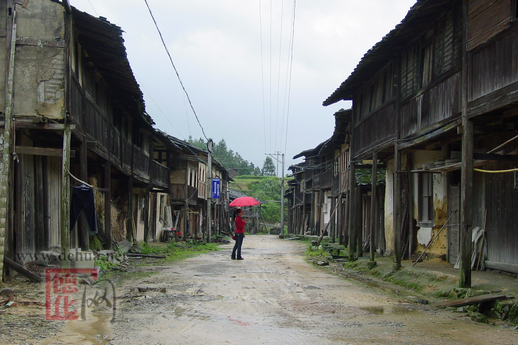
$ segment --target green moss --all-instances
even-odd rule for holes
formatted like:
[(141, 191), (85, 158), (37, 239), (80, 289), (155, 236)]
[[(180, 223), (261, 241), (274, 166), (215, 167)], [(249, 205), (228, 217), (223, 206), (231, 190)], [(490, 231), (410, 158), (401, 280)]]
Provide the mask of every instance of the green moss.
[(518, 324), (518, 303), (514, 303), (510, 306), (508, 314), (508, 321), (514, 324)]
[(347, 262), (343, 264), (343, 267), (347, 269), (355, 269), (359, 266), (359, 262), (357, 261), (353, 261), (351, 262)]
[(103, 249), (101, 243), (97, 237), (98, 236), (90, 236), (89, 239), (89, 248), (92, 250), (98, 251)]
[(472, 312), (468, 312), (469, 315), (472, 320), (476, 322), (485, 323), (489, 323), (487, 316), (483, 314), (476, 311)]

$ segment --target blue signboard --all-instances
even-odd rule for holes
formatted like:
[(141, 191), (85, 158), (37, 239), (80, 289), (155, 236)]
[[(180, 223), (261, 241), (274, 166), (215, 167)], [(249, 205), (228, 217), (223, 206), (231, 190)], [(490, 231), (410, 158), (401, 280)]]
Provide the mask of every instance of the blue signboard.
[(218, 178), (213, 178), (212, 181), (212, 198), (215, 199), (219, 199), (220, 197), (220, 179)]

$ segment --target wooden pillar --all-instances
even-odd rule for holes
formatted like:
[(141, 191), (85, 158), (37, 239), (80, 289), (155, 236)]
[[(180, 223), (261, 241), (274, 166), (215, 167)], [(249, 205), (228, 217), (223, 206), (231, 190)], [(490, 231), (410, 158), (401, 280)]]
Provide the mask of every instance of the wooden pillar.
[(133, 205), (133, 178), (131, 175), (128, 179), (128, 190), (127, 188), (128, 201), (126, 229), (126, 237), (130, 243), (135, 244), (136, 242), (136, 228), (135, 230), (136, 225), (134, 220)]
[(190, 229), (189, 226), (189, 176), (189, 165), (186, 161), (185, 178), (185, 189), (184, 194), (185, 192), (184, 211), (184, 240), (186, 239), (188, 231), (189, 231), (191, 236), (192, 236), (192, 230), (193, 232), (192, 225)]
[[(408, 222), (407, 227), (408, 225), (408, 257), (411, 261), (414, 249), (414, 245), (416, 233), (415, 235), (414, 230), (414, 217), (413, 196), (414, 182), (414, 178), (413, 174), (407, 177), (409, 182), (408, 185), (407, 199), (408, 201)], [(406, 164), (408, 168), (407, 170), (412, 168), (413, 164), (412, 154), (408, 153), (406, 156), (407, 159)]]
[(461, 261), (460, 268), (459, 287), (466, 288), (471, 287), (471, 262), (472, 250), (471, 246), (472, 238), (472, 230), (473, 186), (473, 123), (464, 117), (463, 122), (462, 151), (461, 191), (460, 236), (461, 240), (460, 249)]
[[(87, 147), (86, 140), (86, 136), (83, 136), (82, 141), (80, 145), (79, 159), (80, 167), (80, 179), (88, 183)], [(84, 215), (79, 217), (77, 223), (77, 227), (75, 231), (79, 231), (80, 229), (84, 230), (78, 233), (82, 236), (77, 246), (79, 246), (85, 250), (89, 250), (89, 236), (88, 225)]]
[(61, 268), (69, 268), (70, 266), (69, 254), (70, 250), (70, 204), (71, 200), (70, 179), (69, 175), (70, 163), (71, 130), (66, 117), (65, 117), (65, 127), (63, 135), (63, 145), (62, 168), (61, 213), (61, 249), (62, 259)]
[(394, 263), (393, 268), (397, 270), (401, 268), (401, 206), (402, 202), (401, 187), (401, 152), (399, 151), (397, 143), (395, 145), (394, 169), (394, 173), (393, 204), (393, 218), (394, 246), (393, 250), (394, 254)]
[(12, 121), (13, 98), (16, 43), (16, 4), (14, 4), (10, 22), (7, 22), (9, 42), (9, 53), (8, 57), (9, 61), (5, 89), (4, 131), (1, 144), (3, 145), (2, 152), (2, 160), (0, 168), (0, 281), (3, 277), (3, 263), (4, 253), (9, 254), (9, 248), (5, 248), (5, 242), (6, 236), (9, 243), (13, 244), (13, 227), (10, 209), (11, 209), (10, 201), (12, 194), (12, 179), (8, 178), (12, 176), (11, 167), (12, 160), (11, 157), (11, 149), (13, 145), (14, 129), (14, 121)]
[[(401, 153), (399, 149), (398, 141), (400, 137), (400, 123), (401, 111), (400, 107), (401, 91), (401, 72), (398, 64), (396, 64), (396, 74), (395, 78), (396, 90), (396, 117), (395, 122), (396, 122), (394, 150), (394, 173), (393, 184), (394, 182), (393, 191), (393, 218), (394, 246), (393, 250), (394, 254), (394, 262), (393, 267), (396, 271), (401, 268), (401, 206), (402, 202), (401, 187)], [(401, 60), (401, 54), (399, 54), (397, 62)]]
[(143, 218), (144, 224), (144, 242), (148, 243), (149, 239), (150, 225), (150, 201), (151, 187), (150, 183), (148, 183), (145, 190), (144, 203), (144, 210), (143, 214), (144, 220)]
[(357, 250), (357, 223), (357, 204), (355, 176), (355, 163), (351, 161), (349, 172), (349, 201), (348, 234), (349, 260), (353, 261), (356, 260), (355, 254)]
[[(331, 242), (334, 243), (335, 243), (336, 233), (336, 224), (335, 220), (336, 212), (332, 212), (331, 216), (330, 217), (329, 222), (331, 222), (330, 227), (330, 234)], [(331, 210), (335, 210), (337, 203), (337, 199), (333, 197), (331, 201)]]
[(377, 226), (377, 194), (377, 154), (376, 151), (373, 155), (372, 173), (371, 192), (371, 217), (370, 215), (371, 220), (370, 239), (370, 261), (375, 263), (375, 233), (378, 231)]
[(111, 216), (111, 162), (107, 161), (105, 164), (104, 181), (104, 187), (106, 191), (105, 194), (105, 200), (104, 204), (105, 208), (105, 239), (105, 249), (112, 250), (112, 239)]
[[(192, 231), (193, 230), (189, 228), (189, 206), (188, 201), (186, 198), (184, 205), (184, 241), (187, 237), (187, 234), (189, 230), (189, 235)], [(187, 186), (186, 187), (187, 189)]]
[(468, 6), (467, 1), (463, 1), (463, 35), (462, 68), (462, 84), (461, 88), (462, 102), (462, 159), (460, 197), (461, 195), (460, 208), (460, 252), (461, 258), (459, 282), (459, 287), (463, 288), (467, 288), (471, 287), (471, 249), (472, 207), (473, 167), (473, 144), (474, 137), (473, 128), (473, 124), (467, 117), (468, 87), (468, 52), (466, 51), (467, 33), (467, 14)]

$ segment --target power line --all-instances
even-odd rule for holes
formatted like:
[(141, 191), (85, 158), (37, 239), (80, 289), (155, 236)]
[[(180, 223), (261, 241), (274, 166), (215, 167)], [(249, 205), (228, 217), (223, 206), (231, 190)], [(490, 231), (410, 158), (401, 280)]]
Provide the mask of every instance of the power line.
[(262, 7), (261, 0), (259, 0), (259, 13), (260, 35), (260, 48), (261, 70), (261, 75), (262, 97), (262, 104), (263, 126), (264, 140), (265, 148), (265, 152), (267, 149), (266, 125), (265, 102), (264, 77), (264, 70), (263, 49), (262, 26)]
[(181, 86), (186, 96), (191, 109), (201, 129), (203, 135), (207, 141), (209, 140), (205, 133), (203, 126), (202, 126), (200, 121), (194, 108), (188, 93), (184, 86), (179, 74), (179, 73), (174, 63), (167, 47), (164, 40), (160, 29), (148, 4), (147, 0), (144, 0), (145, 3), (156, 28), (159, 34), (162, 44), (164, 47), (169, 58), (171, 64), (175, 72)]
[(147, 90), (144, 85), (141, 85), (144, 90), (149, 97), (153, 102), (158, 109), (162, 114), (166, 120), (172, 127), (176, 132), (181, 135), (181, 132), (177, 129), (173, 123), (169, 118), (162, 110), (159, 105), (154, 99), (150, 93)]
[(288, 134), (289, 120), (290, 101), (291, 93), (291, 84), (292, 76), (293, 62), (294, 38), (295, 30), (296, 0), (294, 0), (293, 9), (292, 25), (291, 36), (290, 52), (289, 63), (289, 78), (287, 82), (288, 92), (287, 100), (286, 123), (285, 147), (284, 153), (285, 151), (286, 153), (287, 145)]

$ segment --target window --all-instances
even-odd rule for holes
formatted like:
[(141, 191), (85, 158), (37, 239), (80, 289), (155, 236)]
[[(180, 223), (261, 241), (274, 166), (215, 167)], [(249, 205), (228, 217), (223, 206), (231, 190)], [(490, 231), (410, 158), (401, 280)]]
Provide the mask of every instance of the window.
[(433, 202), (433, 174), (429, 173), (419, 174), (419, 197), (418, 201), (419, 205), (419, 226), (433, 226), (434, 217)]

